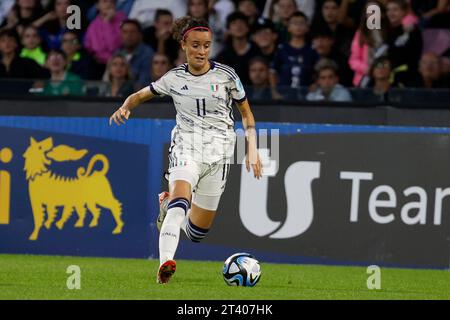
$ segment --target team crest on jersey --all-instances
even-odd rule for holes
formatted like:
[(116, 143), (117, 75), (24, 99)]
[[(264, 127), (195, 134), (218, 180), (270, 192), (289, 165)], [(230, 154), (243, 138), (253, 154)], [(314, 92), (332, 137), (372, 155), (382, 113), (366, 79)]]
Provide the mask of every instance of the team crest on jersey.
[(217, 84), (211, 84), (211, 88), (212, 92), (218, 92), (219, 88), (219, 85)]

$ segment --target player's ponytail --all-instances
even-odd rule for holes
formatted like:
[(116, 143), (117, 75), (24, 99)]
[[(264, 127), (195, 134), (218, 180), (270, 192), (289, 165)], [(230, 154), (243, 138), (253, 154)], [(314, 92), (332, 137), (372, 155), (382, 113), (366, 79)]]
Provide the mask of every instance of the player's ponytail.
[(190, 16), (186, 16), (176, 20), (172, 29), (173, 37), (177, 42), (183, 41), (189, 32), (194, 29), (200, 31), (211, 31), (208, 22), (202, 19), (196, 19)]

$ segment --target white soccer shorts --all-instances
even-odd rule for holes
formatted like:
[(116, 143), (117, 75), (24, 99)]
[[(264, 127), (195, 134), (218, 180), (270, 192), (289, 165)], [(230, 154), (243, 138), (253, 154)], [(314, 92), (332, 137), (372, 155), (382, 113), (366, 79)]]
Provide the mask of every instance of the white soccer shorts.
[(181, 162), (176, 166), (169, 168), (169, 185), (175, 181), (180, 180), (186, 181), (191, 184), (193, 192), (192, 202), (199, 207), (207, 210), (216, 211), (222, 194), (225, 189), (227, 179), (231, 166), (230, 161), (222, 161), (211, 164), (202, 163), (191, 160)]

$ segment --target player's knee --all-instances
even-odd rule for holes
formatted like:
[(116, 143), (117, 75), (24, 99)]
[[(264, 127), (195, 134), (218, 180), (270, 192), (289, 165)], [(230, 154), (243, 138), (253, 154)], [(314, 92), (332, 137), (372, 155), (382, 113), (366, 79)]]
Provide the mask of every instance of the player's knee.
[(198, 243), (204, 239), (209, 231), (209, 229), (207, 229), (201, 228), (192, 223), (193, 222), (189, 219), (186, 226), (186, 234), (189, 239), (194, 243)]

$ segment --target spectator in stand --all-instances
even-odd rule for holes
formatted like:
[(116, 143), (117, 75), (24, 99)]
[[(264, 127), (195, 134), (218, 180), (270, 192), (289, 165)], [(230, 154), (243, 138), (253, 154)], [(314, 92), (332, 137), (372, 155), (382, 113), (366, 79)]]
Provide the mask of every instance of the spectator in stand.
[(62, 44), (61, 48), (66, 56), (67, 60), (67, 70), (74, 74), (78, 75), (81, 79), (88, 80), (98, 80), (101, 78), (96, 78), (96, 74), (94, 72), (94, 62), (84, 49), (81, 44), (81, 42), (78, 33), (72, 30), (68, 30), (63, 33), (62, 39)]
[(39, 28), (39, 30), (46, 48), (50, 50), (57, 49), (59, 50), (61, 47), (61, 41), (63, 33), (67, 30), (67, 19), (69, 15), (67, 12), (67, 8), (72, 4), (72, 0), (55, 0), (51, 6), (53, 10), (49, 12), (34, 22), (33, 25)]
[(36, 20), (44, 13), (43, 8), (39, 0), (17, 0), (11, 11), (8, 13), (7, 18), (0, 27), (6, 29), (15, 29), (17, 33), (21, 36), (23, 32), (25, 27), (32, 24)]
[[(294, 11), (300, 11), (304, 13), (307, 17), (309, 22), (313, 20), (317, 0), (295, 0), (295, 5), (296, 7)], [(267, 0), (265, 4), (263, 15), (266, 19), (267, 18), (273, 19), (271, 18), (277, 17), (276, 11), (283, 10), (279, 7), (279, 0)]]
[(271, 3), (267, 3), (271, 8), (268, 16), (264, 16), (275, 22), (276, 29), (279, 35), (279, 39), (280, 43), (287, 42), (290, 38), (289, 36), (288, 25), (290, 17), (298, 10), (296, 0), (276, 0)]
[(418, 64), (422, 53), (423, 43), (421, 31), (417, 27), (409, 25), (407, 28), (403, 24), (404, 19), (408, 13), (409, 7), (406, 0), (389, 0), (387, 3), (387, 15), (390, 27), (388, 33), (389, 56), (393, 69), (400, 69), (411, 74), (417, 72)]
[(251, 59), (249, 63), (249, 77), (251, 82), (249, 87), (246, 88), (246, 92), (248, 99), (253, 100), (267, 101), (272, 99), (269, 79), (270, 75), (269, 67), (269, 63), (264, 57), (258, 56)]
[(33, 60), (41, 66), (45, 65), (46, 58), (46, 54), (43, 50), (41, 46), (41, 38), (39, 34), (37, 29), (31, 25), (24, 28), (22, 35), (22, 43), (23, 47), (19, 56), (23, 58), (28, 58)]
[(173, 20), (173, 16), (171, 12), (165, 9), (158, 9), (156, 13), (153, 26), (149, 27), (143, 31), (143, 41), (153, 49), (157, 53), (163, 54), (169, 57), (170, 61), (172, 64), (176, 61), (178, 57), (179, 45), (175, 39), (173, 39), (172, 30)]
[(66, 70), (67, 64), (67, 60), (65, 55), (62, 51), (58, 50), (53, 50), (49, 52), (47, 57), (46, 66), (50, 72), (51, 76), (50, 80), (44, 86), (42, 94), (50, 96), (63, 96), (68, 95), (79, 96), (84, 94), (84, 84), (82, 80), (76, 75)]
[(262, 55), (269, 63), (273, 61), (277, 48), (278, 37), (278, 33), (276, 31), (274, 23), (271, 20), (263, 18), (259, 18), (256, 23), (252, 31), (252, 39), (254, 43), (258, 46), (262, 53)]
[(444, 77), (443, 69), (442, 58), (434, 53), (424, 53), (421, 58), (419, 64), (419, 74), (416, 79), (412, 79), (409, 83), (409, 87), (423, 88), (430, 89), (445, 88), (449, 88), (449, 83), (445, 80), (449, 80)]
[(148, 71), (150, 68), (150, 64), (154, 54), (153, 49), (145, 44), (142, 40), (142, 30), (139, 21), (135, 20), (125, 20), (121, 26), (122, 40), (123, 45), (119, 52), (121, 54), (126, 57), (127, 61), (130, 63), (135, 82), (138, 88), (146, 87), (150, 82), (150, 76)]
[(150, 72), (151, 74), (151, 80), (152, 82), (156, 81), (160, 78), (172, 68), (172, 66), (170, 62), (168, 57), (164, 54), (156, 53), (153, 58)]
[(382, 100), (386, 101), (388, 98), (388, 93), (391, 88), (398, 86), (394, 83), (395, 77), (393, 71), (391, 62), (388, 57), (382, 57), (375, 60), (370, 70), (371, 79), (368, 86), (373, 89), (373, 93), (377, 96), (380, 96)]
[(84, 45), (87, 51), (92, 54), (99, 67), (96, 73), (99, 74), (104, 72), (106, 64), (115, 51), (119, 49), (122, 44), (122, 38), (120, 26), (126, 18), (125, 13), (116, 11), (115, 0), (97, 0), (97, 6), (99, 13), (97, 17), (91, 22), (87, 30), (84, 41)]
[(429, 28), (450, 28), (450, 0), (411, 0), (411, 5), (414, 11), (421, 19), (420, 23), (422, 27)]
[(188, 0), (187, 3), (188, 3), (187, 12), (186, 14), (193, 17), (193, 18), (201, 20), (202, 19), (208, 21), (209, 15), (209, 1), (207, 0)]
[(239, 0), (238, 3), (238, 11), (242, 13), (247, 17), (250, 28), (251, 30), (254, 27), (257, 20), (260, 15), (255, 0)]
[(280, 99), (281, 95), (277, 92), (277, 87), (280, 86), (285, 90), (289, 88), (296, 90), (302, 87), (308, 86), (312, 83), (313, 69), (319, 58), (317, 53), (306, 41), (306, 37), (309, 31), (307, 17), (301, 12), (295, 12), (289, 20), (288, 29), (291, 35), (291, 39), (288, 43), (284, 43), (279, 46), (271, 67), (271, 82), (272, 94), (275, 99)]
[(384, 13), (382, 4), (378, 1), (368, 1), (363, 12), (365, 13), (368, 6), (374, 4), (379, 6), (382, 8), (381, 29), (368, 29), (366, 25), (366, 15), (364, 14), (361, 18), (360, 26), (353, 39), (351, 47), (351, 54), (349, 60), (349, 64), (354, 73), (353, 85), (363, 87), (367, 86), (368, 80), (370, 79), (369, 74), (370, 67), (375, 59), (387, 54), (388, 50), (388, 45), (386, 44), (387, 38), (387, 20)]
[(350, 68), (348, 64), (347, 58), (336, 48), (335, 43), (335, 39), (331, 30), (327, 28), (320, 30), (320, 29), (315, 32), (313, 36), (312, 45), (313, 48), (318, 54), (322, 59), (325, 58), (333, 60), (339, 67), (338, 72), (339, 79), (342, 84), (347, 87), (351, 87), (353, 79), (353, 72)]
[(249, 30), (248, 22), (246, 16), (239, 12), (235, 12), (229, 16), (227, 20), (227, 27), (229, 34), (229, 38), (224, 49), (217, 57), (216, 60), (228, 65), (232, 65), (244, 85), (248, 85), (250, 81), (248, 73), (248, 66), (249, 62), (252, 58), (261, 54), (261, 53), (257, 45), (248, 40)]
[(133, 93), (135, 89), (133, 82), (133, 78), (130, 64), (128, 63), (126, 58), (121, 54), (114, 54), (110, 59), (107, 64), (106, 71), (104, 76), (104, 80), (107, 84), (105, 91), (100, 93), (100, 95), (111, 97), (126, 97)]
[(187, 10), (187, 5), (186, 0), (135, 0), (130, 11), (129, 16), (130, 19), (136, 19), (140, 22), (142, 27), (145, 28), (153, 25), (156, 12), (159, 9), (165, 9), (171, 11), (175, 19), (177, 19), (185, 15)]
[(48, 73), (42, 68), (34, 60), (26, 58), (21, 58), (18, 54), (18, 36), (15, 29), (7, 29), (0, 31), (0, 78), (21, 79), (39, 79), (48, 77)]
[(322, 5), (320, 8), (320, 13), (316, 16), (315, 20), (312, 25), (312, 29), (313, 31), (329, 29), (335, 39), (334, 44), (339, 52), (348, 58), (353, 34), (352, 30), (345, 26), (339, 22), (339, 0), (324, 0)]
[(314, 91), (307, 94), (306, 99), (309, 101), (324, 101), (343, 102), (347, 102), (352, 101), (352, 97), (349, 91), (343, 86), (339, 82), (338, 69), (338, 65), (334, 61), (324, 58), (326, 59), (322, 59), (316, 64), (315, 69), (317, 80), (317, 87)]

